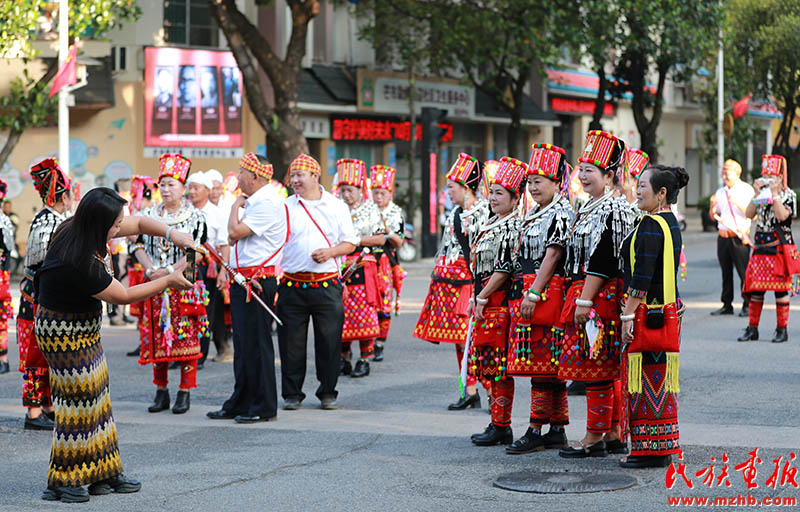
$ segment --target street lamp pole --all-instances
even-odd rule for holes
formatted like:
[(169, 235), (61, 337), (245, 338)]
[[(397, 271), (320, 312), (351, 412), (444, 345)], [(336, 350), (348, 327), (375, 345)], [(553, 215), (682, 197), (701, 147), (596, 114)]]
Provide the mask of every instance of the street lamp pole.
[(723, 36), (722, 29), (720, 26), (719, 33), (719, 40), (718, 63), (717, 67), (718, 71), (718, 102), (717, 106), (718, 110), (717, 115), (717, 161), (718, 183), (721, 183), (721, 175), (724, 162), (724, 135), (723, 130), (724, 108), (724, 81)]
[[(70, 93), (67, 87), (62, 87), (58, 94), (58, 139), (59, 145), (58, 149), (59, 161), (61, 167), (68, 176), (70, 175), (69, 142), (69, 103)], [(59, 23), (58, 27), (59, 41), (59, 70), (63, 67), (68, 55), (69, 48), (68, 21), (68, 15), (69, 11), (68, 0), (59, 0)]]

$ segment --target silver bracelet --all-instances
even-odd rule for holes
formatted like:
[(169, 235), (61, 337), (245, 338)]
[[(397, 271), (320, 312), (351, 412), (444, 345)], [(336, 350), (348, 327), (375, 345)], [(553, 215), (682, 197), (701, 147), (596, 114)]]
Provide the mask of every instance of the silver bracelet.
[(173, 231), (174, 227), (175, 226), (168, 226), (168, 227), (164, 236), (167, 241), (171, 241), (170, 238), (170, 234), (172, 229)]
[(489, 301), (489, 299), (488, 298), (484, 298), (476, 297), (476, 302), (481, 305), (484, 305), (488, 303)]
[(576, 298), (575, 301), (576, 305), (582, 307), (591, 307), (593, 306), (593, 302), (592, 300)]
[(541, 300), (541, 296), (534, 293), (528, 292), (527, 294), (527, 298), (530, 302), (534, 302), (535, 303)]
[(622, 315), (620, 316), (620, 320), (623, 322), (633, 321), (635, 318), (635, 312), (634, 314)]
[(145, 272), (145, 276), (148, 278), (146, 279), (150, 279), (154, 270), (154, 267), (150, 267)]

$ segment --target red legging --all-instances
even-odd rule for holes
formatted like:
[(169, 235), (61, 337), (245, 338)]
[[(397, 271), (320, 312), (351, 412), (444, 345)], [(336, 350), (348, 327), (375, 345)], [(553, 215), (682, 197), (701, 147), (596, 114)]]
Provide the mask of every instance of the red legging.
[[(374, 340), (359, 340), (360, 352), (360, 357), (365, 360), (369, 358), (374, 352)], [(349, 360), (351, 353), (351, 347), (352, 341), (342, 341), (342, 354), (345, 360)]]
[(587, 432), (605, 434), (610, 432), (615, 428), (619, 426), (622, 408), (621, 380), (610, 381), (592, 382), (586, 384), (587, 409)]
[[(197, 360), (180, 361), (181, 378), (179, 387), (184, 390), (189, 389), (196, 388), (197, 364)], [(169, 362), (153, 363), (153, 382), (156, 386), (165, 387), (168, 385), (168, 372)]]

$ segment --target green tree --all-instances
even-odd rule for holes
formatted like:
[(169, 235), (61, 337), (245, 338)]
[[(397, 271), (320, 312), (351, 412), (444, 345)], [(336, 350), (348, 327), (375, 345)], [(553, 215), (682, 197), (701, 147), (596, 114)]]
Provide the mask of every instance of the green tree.
[[(276, 168), (275, 179), (282, 179), (292, 160), (301, 153), (308, 153), (308, 145), (300, 127), (299, 112), (297, 105), (301, 65), (306, 52), (306, 41), (309, 22), (320, 12), (319, 0), (286, 0), (292, 18), (292, 30), (283, 59), (277, 55), (269, 38), (273, 34), (262, 35), (262, 31), (249, 20), (239, 9), (235, 0), (209, 0), (212, 13), (226, 37), (229, 46), (241, 71), (248, 104), (260, 126), (266, 131), (268, 154)], [(271, 0), (256, 0), (256, 4), (260, 6), (269, 4)], [(273, 98), (272, 105), (267, 101), (271, 94)], [(262, 80), (261, 69), (267, 78)]]
[[(0, 169), (4, 165), (26, 129), (50, 124), (55, 116), (57, 100), (49, 98), (49, 83), (56, 74), (58, 63), (56, 59), (51, 59), (44, 64), (43, 69), (30, 70), (26, 67), (22, 76), (13, 78), (10, 82), (10, 91), (0, 99), (0, 130), (7, 131), (7, 140), (0, 152)], [(15, 0), (0, 2), (0, 58), (18, 58), (30, 65), (39, 53), (31, 44), (36, 38), (38, 19), (49, 2), (42, 0)], [(71, 43), (77, 37), (95, 39), (101, 39), (112, 29), (121, 25), (124, 21), (136, 19), (142, 13), (135, 0), (90, 0), (74, 1), (69, 1), (69, 34)]]
[(800, 143), (792, 148), (791, 139), (800, 101), (800, 32), (800, 4), (795, 0), (729, 0), (725, 28), (727, 38), (726, 53), (730, 52), (733, 60), (732, 70), (746, 85), (755, 96), (775, 100), (784, 116), (774, 139), (774, 151), (786, 157), (790, 164), (800, 153)]
[(545, 67), (556, 62), (560, 50), (575, 34), (565, 28), (576, 15), (574, 2), (535, 0), (487, 0), (464, 2), (457, 0), (431, 0), (424, 3), (428, 11), (435, 48), (431, 55), (431, 68), (458, 70), (467, 82), (496, 100), (501, 109), (509, 115), (511, 121), (508, 131), (508, 148), (511, 155), (526, 157), (526, 152), (522, 146), (523, 139), (522, 118), (523, 100), (529, 81), (543, 79)]
[[(598, 22), (614, 23), (619, 21), (625, 24), (619, 30), (619, 56), (615, 65), (613, 91), (617, 97), (630, 92), (634, 119), (641, 139), (641, 149), (649, 154), (653, 163), (658, 161), (657, 131), (663, 114), (665, 85), (668, 78), (681, 82), (694, 75), (694, 70), (718, 47), (720, 6), (718, 1), (650, 0), (618, 0), (618, 20), (612, 19)], [(655, 86), (648, 84), (651, 79), (655, 79)]]

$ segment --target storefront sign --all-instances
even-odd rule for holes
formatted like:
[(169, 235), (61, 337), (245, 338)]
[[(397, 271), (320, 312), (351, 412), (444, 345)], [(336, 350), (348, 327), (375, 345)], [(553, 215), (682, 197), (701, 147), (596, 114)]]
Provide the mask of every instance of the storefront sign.
[(320, 116), (310, 116), (300, 115), (300, 126), (303, 133), (304, 137), (314, 139), (325, 139), (330, 138), (330, 121), (328, 117)]
[[(363, 69), (358, 69), (357, 75), (358, 109), (383, 113), (407, 114), (409, 110), (409, 86), (408, 77), (402, 74), (386, 73)], [(416, 91), (415, 111), (420, 114), (422, 107), (432, 107), (448, 110), (448, 117), (471, 118), (475, 116), (475, 91), (473, 87), (461, 85), (457, 81), (446, 79), (417, 79), (415, 83)]]
[[(336, 141), (366, 141), (387, 142), (395, 140), (410, 141), (411, 122), (382, 118), (344, 118), (334, 117), (331, 121), (331, 138)], [(453, 125), (449, 123), (438, 123), (438, 127), (447, 130), (440, 142), (450, 142), (453, 138)], [(422, 128), (419, 122), (416, 127), (416, 139), (421, 140)]]
[[(575, 98), (551, 97), (550, 100), (551, 106), (551, 110), (558, 112), (578, 114), (593, 114), (595, 109), (595, 101)], [(615, 108), (614, 103), (606, 102), (603, 111), (603, 115), (610, 116), (614, 116), (615, 112)]]
[(241, 147), (235, 148), (213, 147), (144, 147), (144, 158), (157, 158), (166, 153), (178, 153), (191, 159), (200, 158), (237, 159), (242, 157), (244, 153)]
[(239, 69), (231, 52), (169, 48), (145, 47), (145, 146), (225, 148), (242, 147), (242, 93)]

